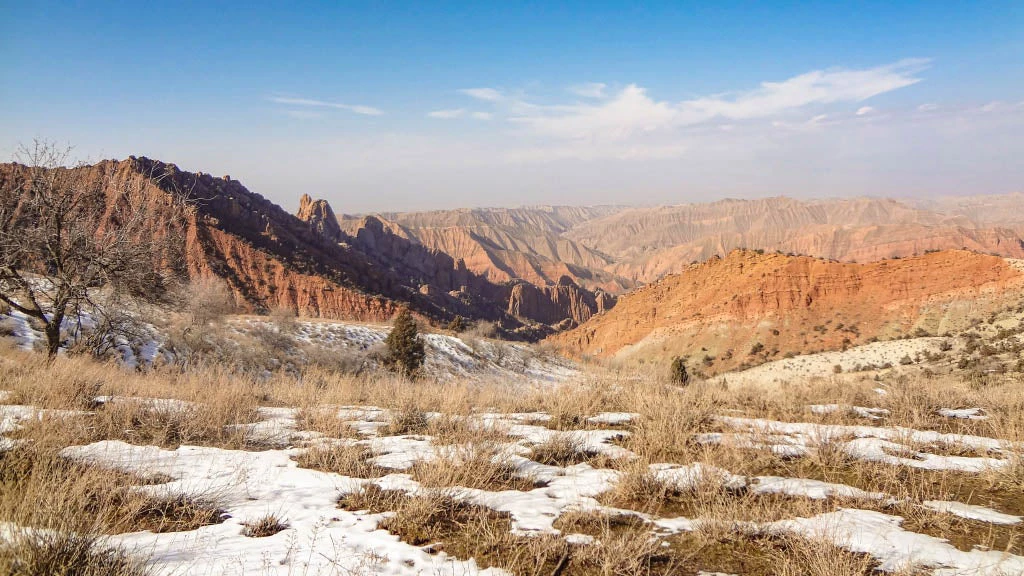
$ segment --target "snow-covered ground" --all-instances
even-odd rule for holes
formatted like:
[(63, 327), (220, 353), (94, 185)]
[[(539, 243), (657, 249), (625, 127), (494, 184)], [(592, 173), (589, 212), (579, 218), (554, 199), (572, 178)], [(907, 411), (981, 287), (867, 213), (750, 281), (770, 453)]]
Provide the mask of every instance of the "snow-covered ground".
[(925, 337), (878, 342), (852, 347), (844, 351), (834, 351), (803, 355), (773, 361), (742, 371), (723, 374), (714, 378), (715, 381), (725, 381), (731, 384), (745, 384), (766, 385), (817, 376), (828, 377), (834, 374), (834, 367), (839, 365), (844, 373), (885, 366), (900, 367), (902, 358), (909, 357), (913, 359), (925, 353), (940, 353), (943, 342), (948, 342), (953, 339), (937, 337)]
[[(465, 340), (457, 336), (427, 333), (422, 335), (427, 351), (425, 371), (431, 375), (443, 377), (514, 377), (528, 381), (563, 381), (578, 377), (579, 371), (573, 362), (553, 354), (539, 354), (533, 345), (484, 339)], [(360, 354), (366, 354), (382, 346), (390, 330), (389, 326), (360, 324), (347, 322), (319, 320), (315, 321), (301, 321), (296, 323), (296, 340), (329, 348), (337, 348)], [(258, 320), (248, 320), (252, 324), (269, 324)]]
[[(541, 353), (537, 347), (529, 344), (477, 338), (467, 339), (445, 334), (427, 333), (421, 335), (427, 351), (424, 369), (428, 375), (439, 378), (463, 378), (478, 379), (501, 378), (528, 383), (560, 382), (575, 379), (581, 373), (574, 362), (552, 353)], [(377, 368), (371, 353), (381, 350), (391, 327), (330, 320), (295, 321), (289, 330), (283, 331), (265, 317), (239, 316), (226, 321), (230, 332), (245, 338), (258, 330), (280, 331), (281, 335), (295, 344), (320, 347), (328, 353), (333, 351), (351, 355), (371, 368)], [(142, 326), (146, 337), (131, 343), (119, 337), (113, 346), (121, 363), (129, 368), (150, 366), (158, 359), (167, 362), (173, 361), (174, 354), (165, 348), (168, 337), (150, 323)], [(17, 345), (30, 351), (44, 341), (42, 333), (33, 327), (25, 315), (14, 310), (9, 316), (0, 316)], [(92, 318), (85, 314), (81, 320), (86, 330), (93, 324)]]
[[(432, 443), (428, 435), (383, 436), (381, 432), (394, 415), (389, 409), (371, 406), (337, 407), (337, 416), (362, 432), (360, 438), (338, 440), (296, 429), (296, 409), (278, 407), (261, 409), (262, 420), (250, 430), (289, 447), (256, 452), (186, 445), (173, 450), (109, 440), (65, 449), (65, 456), (146, 475), (166, 475), (171, 481), (137, 488), (161, 495), (214, 495), (228, 516), (224, 522), (185, 532), (157, 534), (141, 532), (111, 536), (108, 542), (142, 555), (157, 574), (454, 574), (499, 574), (498, 570), (480, 570), (472, 559), (458, 559), (403, 542), (378, 526), (387, 515), (338, 509), (337, 499), (368, 484), (415, 494), (430, 492), (407, 472), (416, 463), (450, 455), (452, 448)], [(847, 507), (808, 517), (760, 523), (730, 523), (732, 529), (757, 533), (787, 533), (830, 541), (843, 548), (872, 556), (886, 572), (918, 567), (940, 575), (1024, 575), (1024, 557), (983, 549), (961, 550), (942, 539), (901, 528), (902, 517), (855, 507), (856, 502), (895, 502), (894, 496), (811, 479), (770, 476), (743, 476), (701, 463), (682, 464), (660, 463), (649, 465), (655, 478), (682, 490), (712, 481), (728, 489), (812, 499), (842, 498)], [(614, 442), (630, 432), (617, 429), (554, 430), (534, 423), (551, 419), (544, 413), (513, 414), (483, 413), (473, 416), (480, 424), (506, 431), (510, 439), (501, 446), (500, 455), (522, 476), (544, 484), (531, 490), (485, 490), (451, 486), (445, 493), (467, 502), (509, 514), (513, 531), (522, 535), (558, 534), (553, 522), (568, 511), (624, 512), (602, 505), (596, 497), (614, 488), (625, 473), (584, 463), (564, 466), (545, 465), (529, 459), (531, 446), (559, 437), (570, 437), (582, 450), (628, 460), (636, 456)], [(897, 465), (975, 472), (1004, 465), (1021, 448), (989, 438), (897, 428), (790, 423), (750, 418), (718, 417), (730, 433), (704, 436), (701, 441), (779, 447), (793, 457), (812, 451), (824, 441), (840, 443), (851, 457)], [(293, 458), (311, 447), (339, 442), (361, 444), (374, 454), (372, 462), (393, 472), (378, 479), (360, 479), (299, 467)], [(917, 504), (933, 511), (1000, 526), (1019, 525), (1022, 518), (986, 507), (957, 502), (929, 501)], [(939, 443), (960, 445), (990, 453), (985, 457), (952, 457), (916, 452), (910, 457), (897, 457), (882, 449), (911, 450), (907, 444)], [(683, 517), (657, 517), (629, 511), (649, 522), (654, 538), (697, 529), (707, 520)], [(275, 535), (255, 539), (244, 534), (244, 524), (271, 513), (289, 526)], [(31, 407), (0, 405), (0, 434), (14, 431), (23, 420), (38, 416)], [(589, 423), (623, 425), (643, 416), (626, 413), (602, 413), (589, 416)], [(594, 542), (591, 536), (563, 535), (575, 543)], [(0, 532), (9, 534), (18, 527), (8, 525)], [(124, 402), (124, 398), (103, 398), (107, 402)]]

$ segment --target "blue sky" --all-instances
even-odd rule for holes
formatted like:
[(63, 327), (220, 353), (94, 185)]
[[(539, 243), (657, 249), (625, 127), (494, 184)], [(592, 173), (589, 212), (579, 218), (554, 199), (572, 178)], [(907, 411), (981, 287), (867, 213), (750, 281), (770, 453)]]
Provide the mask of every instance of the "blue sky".
[(82, 159), (144, 155), (176, 163), (185, 169), (230, 175), (291, 210), (302, 193), (327, 198), (339, 212), (550, 203), (668, 203), (785, 194), (798, 197), (994, 193), (1024, 189), (1024, 3), (923, 2), (792, 5), (665, 2), (638, 7), (622, 3), (458, 3), (168, 2), (154, 7), (124, 2), (0, 2), (5, 19), (0, 48), (0, 152), (9, 159), (19, 143), (38, 137), (73, 144)]

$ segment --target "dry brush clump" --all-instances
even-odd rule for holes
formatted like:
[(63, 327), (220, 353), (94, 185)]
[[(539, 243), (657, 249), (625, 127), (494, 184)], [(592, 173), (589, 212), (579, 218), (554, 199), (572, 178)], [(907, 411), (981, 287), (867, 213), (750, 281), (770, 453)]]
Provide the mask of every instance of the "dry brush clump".
[(416, 461), (411, 470), (412, 476), (424, 486), (431, 488), (450, 488), (454, 487), (473, 488), (492, 491), (511, 490), (528, 491), (541, 485), (537, 480), (522, 472), (511, 459), (507, 448), (499, 444), (484, 441), (460, 445), (446, 446), (437, 457)]
[(538, 463), (564, 467), (586, 462), (593, 464), (607, 464), (607, 462), (598, 462), (600, 454), (587, 448), (581, 437), (570, 432), (553, 435), (543, 442), (530, 447), (530, 458)]
[(111, 534), (141, 530), (164, 532), (189, 530), (222, 521), (222, 513), (213, 495), (166, 495), (138, 488), (167, 480), (163, 478), (147, 478), (70, 459), (51, 449), (50, 445), (30, 443), (0, 453), (0, 519), (25, 527), (89, 534)]
[(376, 478), (386, 474), (390, 471), (374, 464), (370, 461), (374, 455), (370, 449), (363, 444), (336, 442), (327, 444), (322, 444), (306, 449), (294, 458), (300, 467), (319, 470), (356, 478)]
[(295, 414), (296, 428), (302, 431), (312, 431), (331, 438), (353, 438), (358, 436), (357, 432), (351, 425), (339, 418), (338, 407), (306, 405), (299, 408)]
[(289, 528), (289, 523), (273, 514), (268, 514), (253, 520), (243, 522), (243, 535), (253, 538), (260, 538), (272, 536)]
[(125, 551), (105, 545), (100, 537), (67, 532), (46, 532), (22, 529), (13, 531), (0, 546), (0, 573), (11, 576), (147, 576), (151, 572), (145, 567), (144, 558), (134, 557)]

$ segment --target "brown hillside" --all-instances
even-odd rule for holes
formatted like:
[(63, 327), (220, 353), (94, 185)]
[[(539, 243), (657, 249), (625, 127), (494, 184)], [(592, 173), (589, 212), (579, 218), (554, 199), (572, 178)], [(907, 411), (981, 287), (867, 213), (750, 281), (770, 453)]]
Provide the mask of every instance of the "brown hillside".
[[(154, 234), (169, 234), (180, 241), (176, 248), (185, 255), (180, 275), (192, 277), (215, 276), (224, 279), (243, 307), (257, 311), (283, 306), (297, 310), (302, 316), (381, 321), (389, 320), (400, 306), (409, 306), (423, 316), (442, 322), (459, 315), (469, 319), (498, 321), (504, 329), (528, 337), (551, 332), (551, 324), (577, 324), (599, 309), (594, 295), (574, 285), (562, 296), (550, 295), (549, 307), (518, 305), (515, 284), (496, 284), (462, 267), (449, 256), (386, 232), (381, 225), (366, 225), (353, 238), (342, 232), (329, 205), (304, 196), (298, 218), (228, 177), (181, 171), (176, 166), (145, 158), (133, 158), (72, 169), (81, 173), (81, 185), (103, 190), (108, 203), (122, 202), (126, 182), (142, 190), (144, 201), (157, 208), (152, 224)], [(186, 197), (190, 208), (184, 222), (172, 225), (160, 210), (174, 195)], [(1, 164), (0, 188), (16, 193), (25, 168), (16, 164)], [(564, 304), (566, 297), (574, 303), (570, 307)]]
[(1024, 275), (1003, 258), (962, 251), (945, 251), (912, 258), (857, 264), (738, 250), (726, 256), (688, 267), (683, 273), (671, 275), (620, 298), (614, 310), (598, 315), (575, 330), (552, 337), (553, 341), (577, 353), (608, 357), (665, 360), (676, 355), (690, 357), (692, 363), (701, 363), (705, 355), (715, 359), (703, 368), (711, 373), (797, 353), (839, 348), (877, 338), (886, 339), (922, 331), (937, 334), (963, 327), (967, 321), (1024, 298)]
[[(582, 287), (616, 293), (626, 291), (634, 286), (634, 282), (616, 276), (604, 269), (612, 263), (613, 259), (564, 236), (565, 232), (585, 222), (621, 210), (616, 207), (556, 207), (473, 209), (385, 214), (377, 216), (394, 228), (396, 232), (427, 247), (441, 251), (464, 261), (468, 269), (496, 282), (521, 279), (541, 287), (556, 285), (561, 277), (568, 276)], [(341, 217), (341, 225), (351, 235), (360, 225), (360, 217)]]
[(615, 262), (605, 268), (615, 274), (641, 282), (650, 282), (667, 274), (679, 272), (689, 263), (723, 255), (736, 248), (763, 249), (847, 261), (867, 261), (910, 256), (932, 250), (965, 249), (1024, 259), (1024, 240), (1019, 232), (1007, 227), (976, 223), (961, 212), (942, 213), (914, 208), (891, 199), (865, 198), (804, 201), (779, 197), (756, 200), (725, 200), (711, 203), (629, 209), (583, 223), (566, 234), (569, 238), (613, 257)]

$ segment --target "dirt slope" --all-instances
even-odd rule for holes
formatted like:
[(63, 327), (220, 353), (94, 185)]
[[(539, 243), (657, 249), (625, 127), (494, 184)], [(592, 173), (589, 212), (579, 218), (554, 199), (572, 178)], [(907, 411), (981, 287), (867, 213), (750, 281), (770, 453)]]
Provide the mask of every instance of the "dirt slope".
[(577, 329), (551, 337), (552, 341), (575, 353), (625, 359), (652, 359), (663, 361), (675, 355), (689, 356), (692, 363), (710, 373), (799, 353), (835, 349), (877, 338), (886, 339), (909, 334), (938, 334), (961, 328), (965, 322), (1024, 299), (1024, 274), (1003, 258), (962, 251), (943, 251), (918, 257), (861, 264), (831, 262), (819, 259), (736, 250), (725, 257), (690, 266), (683, 273), (671, 275), (621, 298), (614, 309), (596, 316)]

